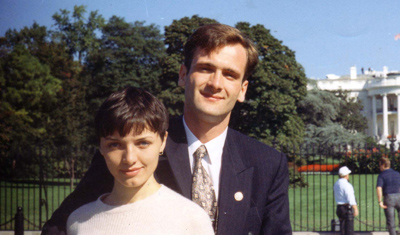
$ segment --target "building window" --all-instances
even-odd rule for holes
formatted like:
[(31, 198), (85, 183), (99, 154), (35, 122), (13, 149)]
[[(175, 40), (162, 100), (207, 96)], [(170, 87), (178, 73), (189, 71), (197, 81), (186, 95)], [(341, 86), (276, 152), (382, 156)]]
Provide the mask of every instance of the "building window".
[(388, 98), (388, 103), (389, 103), (388, 107), (389, 111), (396, 111), (394, 98), (395, 97), (391, 96), (389, 97)]

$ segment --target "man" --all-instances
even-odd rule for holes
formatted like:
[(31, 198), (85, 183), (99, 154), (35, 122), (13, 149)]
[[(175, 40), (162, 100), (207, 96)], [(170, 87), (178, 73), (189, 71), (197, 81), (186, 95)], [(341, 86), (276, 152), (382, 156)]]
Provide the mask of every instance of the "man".
[[(377, 185), (376, 189), (379, 206), (384, 209), (386, 220), (387, 227), (390, 235), (396, 235), (395, 212), (395, 208), (397, 211), (399, 217), (400, 215), (400, 173), (390, 168), (391, 164), (389, 158), (382, 157), (379, 162), (379, 167), (381, 172), (378, 177), (377, 181)], [(382, 200), (382, 195), (384, 195), (384, 200)]]
[[(208, 212), (217, 234), (292, 234), (289, 216), (288, 189), (289, 178), (286, 157), (274, 149), (227, 127), (236, 101), (243, 102), (249, 84), (248, 79), (258, 62), (258, 55), (251, 41), (235, 28), (221, 24), (211, 24), (199, 28), (188, 40), (184, 48), (185, 61), (179, 72), (179, 84), (185, 88), (184, 116), (171, 121), (168, 133), (167, 145), (164, 154), (160, 159), (156, 174), (158, 181), (199, 204)], [(113, 180), (109, 174), (100, 154), (96, 154), (88, 171), (74, 192), (68, 196), (46, 225), (43, 233), (64, 229), (66, 217), (76, 208), (97, 198), (102, 193), (111, 189)], [(207, 189), (206, 197), (208, 201), (198, 200), (204, 196), (199, 192), (198, 187)], [(204, 180), (207, 185), (196, 185)]]
[(336, 213), (339, 218), (340, 222), (340, 229), (341, 235), (352, 235), (354, 230), (354, 217), (358, 216), (358, 209), (355, 197), (354, 192), (353, 186), (349, 182), (349, 176), (351, 172), (348, 167), (344, 166), (339, 169), (339, 179), (334, 185), (334, 194), (337, 207)]

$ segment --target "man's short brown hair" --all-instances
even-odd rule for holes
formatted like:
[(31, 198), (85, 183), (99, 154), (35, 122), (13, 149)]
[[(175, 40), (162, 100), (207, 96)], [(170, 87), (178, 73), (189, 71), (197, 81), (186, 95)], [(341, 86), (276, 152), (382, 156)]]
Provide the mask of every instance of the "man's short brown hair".
[(244, 82), (251, 75), (256, 66), (258, 62), (258, 54), (256, 49), (253, 43), (250, 39), (237, 29), (233, 27), (227, 25), (216, 23), (218, 24), (211, 24), (205, 25), (197, 29), (189, 38), (186, 43), (184, 47), (184, 58), (185, 56), (184, 64), (188, 72), (190, 69), (194, 54), (197, 48), (203, 49), (206, 53), (210, 53), (212, 51), (223, 47), (229, 45), (237, 44), (241, 44), (246, 51), (247, 57), (247, 61), (246, 68), (243, 80)]
[(391, 164), (390, 159), (386, 157), (382, 157), (379, 161), (379, 165), (381, 166), (382, 164), (384, 168), (390, 168)]

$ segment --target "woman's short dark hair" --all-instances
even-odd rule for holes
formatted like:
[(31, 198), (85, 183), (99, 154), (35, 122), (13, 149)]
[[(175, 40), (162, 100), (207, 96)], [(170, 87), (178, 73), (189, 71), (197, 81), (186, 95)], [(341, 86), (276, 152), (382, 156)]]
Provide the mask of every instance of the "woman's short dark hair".
[(95, 128), (98, 139), (112, 135), (115, 131), (119, 132), (120, 136), (124, 137), (132, 131), (137, 135), (141, 134), (146, 128), (151, 131), (158, 133), (162, 140), (163, 139), (168, 128), (168, 113), (164, 105), (153, 95), (143, 89), (131, 87), (128, 87), (124, 89), (113, 93), (103, 102), (95, 117)]
[(244, 82), (250, 76), (258, 63), (258, 53), (252, 41), (245, 35), (242, 32), (235, 28), (227, 25), (217, 23), (215, 24), (209, 24), (199, 27), (189, 38), (184, 46), (184, 64), (188, 72), (190, 69), (194, 54), (197, 48), (204, 49), (206, 53), (210, 53), (214, 50), (221, 48), (228, 45), (241, 44), (244, 48), (246, 50), (247, 58), (246, 68), (243, 80)]

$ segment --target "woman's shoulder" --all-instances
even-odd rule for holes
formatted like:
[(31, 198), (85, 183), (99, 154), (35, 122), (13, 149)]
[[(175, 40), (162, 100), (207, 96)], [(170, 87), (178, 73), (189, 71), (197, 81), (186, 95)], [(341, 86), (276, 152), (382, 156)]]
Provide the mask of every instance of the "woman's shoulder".
[[(162, 193), (164, 194), (163, 197), (166, 200), (172, 201), (176, 201), (181, 203), (180, 205), (182, 206), (192, 206), (199, 207), (198, 205), (189, 199), (188, 199), (176, 192), (164, 185), (162, 185), (161, 188)], [(179, 206), (179, 205), (175, 205), (175, 206)]]
[(164, 193), (165, 204), (168, 208), (169, 213), (174, 213), (173, 218), (180, 221), (178, 224), (183, 227), (188, 231), (202, 231), (201, 234), (213, 234), (213, 230), (211, 224), (210, 218), (206, 212), (199, 205), (177, 193), (162, 184), (162, 189)]
[(208, 217), (207, 213), (197, 204), (181, 195), (164, 185), (163, 184), (161, 189), (164, 193), (163, 200), (165, 200), (167, 205), (174, 208), (181, 209), (180, 211), (183, 212), (194, 212), (197, 214), (203, 214), (207, 216)]
[(100, 199), (109, 193), (101, 195), (96, 201), (94, 201), (86, 204), (73, 211), (68, 218), (67, 224), (71, 224), (78, 221), (85, 221), (87, 220), (95, 214), (101, 213), (102, 212), (104, 203)]

